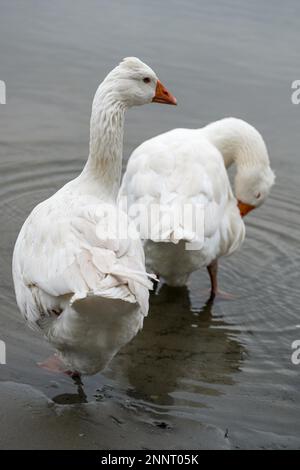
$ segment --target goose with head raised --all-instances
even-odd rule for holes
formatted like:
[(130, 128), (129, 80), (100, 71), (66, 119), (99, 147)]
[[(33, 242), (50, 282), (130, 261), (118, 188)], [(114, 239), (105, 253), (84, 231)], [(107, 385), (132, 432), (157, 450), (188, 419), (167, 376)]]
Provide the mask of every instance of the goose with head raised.
[(121, 179), (124, 115), (127, 108), (156, 101), (161, 103), (176, 104), (176, 100), (163, 86), (152, 69), (136, 58), (126, 58), (109, 73), (98, 89), (93, 102), (90, 126), (90, 150), (87, 162), (81, 174), (63, 187), (51, 197), (34, 208), (22, 227), (15, 245), (13, 257), (13, 276), (17, 302), (23, 316), (31, 327), (42, 332), (57, 351), (56, 356), (43, 364), (45, 368), (88, 374), (93, 374), (103, 369), (120, 348), (134, 337), (143, 324), (143, 319), (148, 311), (148, 290), (152, 285), (145, 270), (144, 255), (140, 240), (136, 237), (123, 238), (118, 230), (120, 224), (128, 225), (127, 215), (117, 209), (116, 200)]
[[(274, 174), (270, 167), (267, 149), (261, 134), (252, 126), (243, 120), (232, 118), (225, 118), (199, 129), (175, 129), (146, 141), (133, 152), (129, 160), (119, 195), (120, 205), (124, 204), (125, 197), (129, 213), (141, 231), (148, 266), (167, 283), (174, 286), (184, 285), (192, 272), (204, 266), (208, 268), (211, 281), (211, 300), (219, 293), (217, 282), (217, 261), (219, 257), (231, 254), (241, 246), (245, 236), (245, 228), (242, 217), (265, 201), (274, 182)], [(236, 165), (235, 196), (232, 190), (226, 169), (233, 163)], [(158, 207), (155, 214), (153, 219), (153, 209)]]

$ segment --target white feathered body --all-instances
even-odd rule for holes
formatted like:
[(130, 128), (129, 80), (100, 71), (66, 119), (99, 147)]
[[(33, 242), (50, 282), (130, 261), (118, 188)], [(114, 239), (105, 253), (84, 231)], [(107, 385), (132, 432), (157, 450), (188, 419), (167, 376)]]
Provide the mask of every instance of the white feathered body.
[[(204, 130), (178, 129), (170, 131), (146, 141), (135, 150), (131, 156), (123, 180), (119, 196), (121, 205), (127, 200), (129, 212), (141, 230), (145, 251), (147, 265), (157, 274), (163, 277), (169, 285), (184, 285), (192, 272), (204, 266), (208, 266), (214, 259), (233, 253), (244, 242), (245, 228), (238, 209), (236, 200), (233, 194), (222, 154), (206, 137)], [(204, 227), (200, 224), (198, 229), (194, 230), (187, 225), (183, 216), (174, 217), (175, 213), (183, 214), (187, 206), (200, 207), (204, 212)], [(147, 224), (144, 218), (143, 208), (157, 205), (162, 209), (159, 218), (151, 228), (151, 236), (143, 229)], [(190, 247), (196, 248), (194, 244), (198, 243), (199, 249), (187, 249), (186, 242), (195, 242)], [(169, 212), (170, 217), (165, 216)]]
[[(91, 190), (77, 178), (34, 209), (22, 227), (15, 246), (13, 261), (13, 275), (18, 305), (23, 315), (31, 327), (41, 330), (50, 342), (58, 351), (66, 366), (83, 373), (92, 374), (104, 368), (118, 350), (134, 337), (143, 324), (143, 319), (148, 311), (148, 289), (152, 287), (145, 273), (143, 249), (140, 240), (122, 239), (114, 236), (117, 229), (111, 223), (116, 206), (112, 204), (109, 211), (105, 211), (103, 203), (98, 197), (91, 194)], [(127, 220), (126, 214), (118, 212), (114, 220), (122, 218), (125, 225)]]

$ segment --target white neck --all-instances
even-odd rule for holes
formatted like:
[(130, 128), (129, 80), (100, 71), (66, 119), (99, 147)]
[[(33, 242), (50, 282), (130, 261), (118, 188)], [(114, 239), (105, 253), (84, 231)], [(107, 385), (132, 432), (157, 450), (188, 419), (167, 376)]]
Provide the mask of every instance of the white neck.
[(242, 167), (247, 167), (260, 166), (264, 167), (269, 166), (269, 159), (267, 149), (264, 141), (261, 135), (253, 126), (242, 120), (234, 118), (226, 118), (212, 123), (208, 125), (201, 130), (212, 144), (216, 146), (223, 156), (226, 168), (235, 163), (238, 169)]
[(93, 186), (97, 187), (99, 191), (99, 196), (107, 200), (116, 200), (120, 185), (122, 168), (123, 139), (124, 127), (124, 115), (126, 108), (124, 104), (114, 98), (114, 94), (107, 83), (103, 82), (98, 89), (93, 102), (91, 119), (90, 124), (90, 150), (88, 159), (81, 176), (85, 180)]

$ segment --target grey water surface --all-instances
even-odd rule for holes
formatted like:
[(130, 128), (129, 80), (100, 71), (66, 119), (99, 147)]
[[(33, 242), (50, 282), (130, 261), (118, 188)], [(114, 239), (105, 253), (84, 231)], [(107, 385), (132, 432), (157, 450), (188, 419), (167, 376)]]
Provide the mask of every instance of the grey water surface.
[[(299, 282), (300, 245), (299, 240), (300, 191), (299, 186), (300, 156), (300, 107), (291, 102), (291, 83), (299, 78), (300, 6), (299, 1), (193, 0), (138, 1), (106, 0), (18, 1), (0, 0), (0, 78), (7, 86), (7, 105), (0, 104), (0, 339), (7, 343), (7, 365), (0, 365), (0, 448), (285, 448), (300, 448), (300, 367), (291, 362), (292, 342), (300, 339)], [(225, 116), (240, 117), (255, 125), (265, 137), (277, 179), (271, 195), (265, 205), (247, 217), (247, 238), (241, 250), (230, 258), (221, 261), (220, 282), (223, 288), (236, 295), (235, 301), (220, 301), (211, 306), (205, 304), (208, 277), (205, 271), (193, 274), (187, 289), (171, 289), (165, 286), (152, 298), (150, 311), (141, 333), (114, 358), (107, 372), (83, 379), (84, 387), (76, 387), (69, 378), (52, 374), (37, 367), (36, 363), (51, 354), (50, 346), (24, 325), (16, 306), (11, 275), (11, 255), (18, 232), (33, 207), (79, 173), (87, 156), (91, 102), (97, 85), (111, 69), (125, 56), (137, 56), (154, 68), (161, 80), (178, 98), (178, 107), (154, 105), (130, 110), (127, 115), (124, 148), (124, 164), (133, 149), (147, 138), (174, 127), (199, 127)]]

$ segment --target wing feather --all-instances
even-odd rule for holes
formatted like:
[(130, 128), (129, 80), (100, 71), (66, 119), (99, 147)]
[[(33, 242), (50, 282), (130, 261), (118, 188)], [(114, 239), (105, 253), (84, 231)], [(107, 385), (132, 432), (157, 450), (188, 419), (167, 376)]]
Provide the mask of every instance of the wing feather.
[[(182, 130), (178, 130), (180, 138), (174, 138), (175, 132), (173, 131), (146, 142), (136, 149), (130, 158), (120, 192), (120, 204), (124, 207), (124, 195), (128, 198), (130, 209), (129, 215), (133, 218), (141, 231), (142, 237), (156, 241), (172, 241), (176, 243), (182, 239), (198, 241), (202, 238), (211, 238), (219, 230), (228, 202), (234, 199), (222, 157), (218, 150), (207, 141), (201, 142), (193, 140), (190, 135), (189, 141), (182, 139)], [(204, 211), (204, 234), (201, 226), (201, 233), (187, 226), (183, 216), (185, 208), (189, 205)], [(157, 207), (158, 214), (149, 222), (151, 216), (149, 210)], [(151, 235), (143, 228), (151, 226)], [(134, 214), (133, 206), (137, 208)], [(168, 146), (166, 143), (168, 135)]]
[[(128, 224), (127, 215), (123, 213), (104, 213), (96, 198), (84, 196), (74, 198), (65, 196), (61, 198), (58, 194), (36, 207), (26, 221), (20, 233), (15, 247), (13, 261), (13, 271), (16, 287), (19, 291), (17, 296), (20, 309), (28, 320), (36, 323), (43, 315), (50, 315), (53, 309), (60, 308), (65, 299), (74, 300), (89, 295), (103, 296), (137, 302), (141, 305), (143, 314), (147, 315), (148, 305), (148, 289), (153, 287), (145, 271), (143, 249), (139, 239), (134, 240), (129, 238), (120, 239), (117, 235), (118, 226), (112, 226), (112, 220), (116, 221), (120, 217), (123, 224)], [(111, 211), (117, 210), (112, 207)]]

